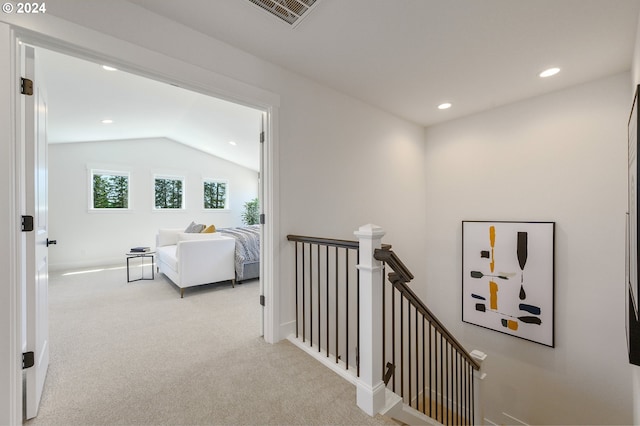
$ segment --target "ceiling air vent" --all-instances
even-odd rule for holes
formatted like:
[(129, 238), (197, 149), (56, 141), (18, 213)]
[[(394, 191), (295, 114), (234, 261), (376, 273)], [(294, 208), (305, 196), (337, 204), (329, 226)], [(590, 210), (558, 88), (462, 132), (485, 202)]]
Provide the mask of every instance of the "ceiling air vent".
[(271, 14), (277, 17), (293, 27), (295, 27), (301, 20), (313, 7), (319, 0), (249, 0), (250, 2)]

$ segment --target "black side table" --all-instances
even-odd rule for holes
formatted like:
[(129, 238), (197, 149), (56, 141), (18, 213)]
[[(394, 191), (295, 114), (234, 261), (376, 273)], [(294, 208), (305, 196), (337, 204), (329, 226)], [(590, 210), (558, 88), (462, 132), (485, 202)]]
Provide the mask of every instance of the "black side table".
[[(131, 282), (143, 280), (154, 280), (155, 276), (154, 271), (154, 259), (155, 251), (147, 251), (145, 252), (130, 252), (126, 253), (127, 269), (127, 282)], [(136, 279), (130, 279), (130, 260), (136, 258), (141, 258), (141, 277)], [(145, 278), (144, 274), (145, 258), (151, 258), (151, 277)]]

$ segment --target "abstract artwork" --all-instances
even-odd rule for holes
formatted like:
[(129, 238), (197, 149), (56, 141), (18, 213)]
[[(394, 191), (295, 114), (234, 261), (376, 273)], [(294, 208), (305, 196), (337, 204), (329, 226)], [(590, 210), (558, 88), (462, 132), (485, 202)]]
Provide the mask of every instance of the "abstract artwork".
[(545, 345), (554, 347), (554, 252), (555, 222), (513, 222), (463, 221), (462, 237), (463, 241), (462, 278), (462, 321), (466, 322)]

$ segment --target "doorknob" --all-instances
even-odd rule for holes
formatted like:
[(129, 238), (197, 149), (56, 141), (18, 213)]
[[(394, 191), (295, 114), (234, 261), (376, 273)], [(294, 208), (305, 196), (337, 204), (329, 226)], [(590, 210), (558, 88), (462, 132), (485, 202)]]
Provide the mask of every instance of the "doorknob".
[(47, 248), (50, 245), (55, 245), (57, 244), (57, 240), (49, 240), (47, 237), (46, 244)]

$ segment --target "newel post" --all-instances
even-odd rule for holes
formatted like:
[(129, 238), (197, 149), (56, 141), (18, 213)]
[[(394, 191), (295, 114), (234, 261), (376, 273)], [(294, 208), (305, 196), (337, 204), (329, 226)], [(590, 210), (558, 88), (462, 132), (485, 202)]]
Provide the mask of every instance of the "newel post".
[(482, 363), (486, 360), (487, 356), (486, 354), (478, 350), (473, 350), (470, 354), (476, 361), (480, 365), (480, 369), (473, 372), (474, 404), (474, 424), (477, 425), (484, 424), (484, 407), (482, 395), (482, 382), (487, 376), (483, 370)]
[(374, 250), (381, 248), (381, 242), (385, 232), (381, 227), (371, 224), (361, 226), (354, 234), (359, 238), (359, 263), (357, 267), (359, 271), (360, 295), (360, 326), (359, 359), (360, 376), (357, 381), (357, 405), (368, 414), (372, 416), (380, 412), (385, 404), (385, 388), (382, 375), (382, 326), (382, 287), (383, 277), (382, 264), (374, 258)]

